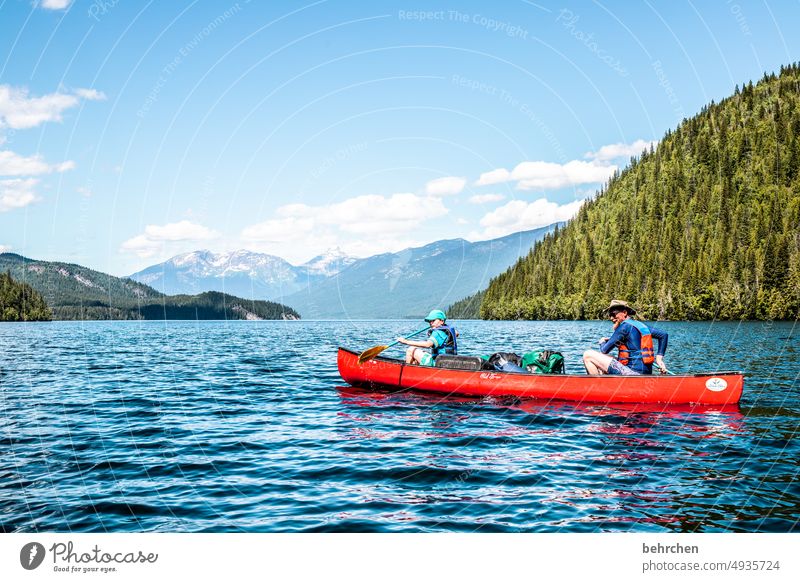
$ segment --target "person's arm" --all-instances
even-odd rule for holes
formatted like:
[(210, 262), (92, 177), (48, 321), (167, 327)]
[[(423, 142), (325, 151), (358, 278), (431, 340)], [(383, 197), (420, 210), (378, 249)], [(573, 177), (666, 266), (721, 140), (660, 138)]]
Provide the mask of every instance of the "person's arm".
[(656, 339), (658, 343), (658, 348), (655, 357), (655, 364), (660, 370), (662, 374), (666, 374), (668, 371), (664, 361), (664, 357), (668, 342), (668, 332), (651, 327), (650, 329), (652, 337)]
[(408, 340), (404, 338), (397, 338), (398, 341), (407, 345), (416, 347), (425, 348), (439, 347), (447, 341), (447, 336), (444, 331), (434, 330), (427, 340), (417, 341)]
[(650, 329), (652, 337), (656, 339), (658, 343), (657, 355), (664, 357), (667, 348), (668, 342), (668, 333), (664, 331), (657, 328), (651, 327)]
[(618, 343), (627, 337), (626, 330), (625, 328), (629, 326), (619, 325), (614, 331), (611, 337), (608, 339), (601, 345), (600, 350), (603, 354), (608, 354), (611, 350), (615, 348)]
[(405, 338), (399, 337), (396, 340), (400, 343), (410, 346), (418, 347), (423, 348), (430, 348), (434, 346), (434, 342), (430, 339), (422, 341), (409, 340)]

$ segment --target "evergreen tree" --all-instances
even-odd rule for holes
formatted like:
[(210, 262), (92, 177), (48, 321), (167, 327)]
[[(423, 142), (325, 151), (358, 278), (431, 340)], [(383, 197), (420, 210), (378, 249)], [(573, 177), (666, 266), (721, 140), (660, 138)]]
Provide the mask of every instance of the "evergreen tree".
[[(780, 76), (766, 75), (758, 84), (744, 83), (731, 97), (707, 107), (666, 134), (657, 147), (646, 152), (610, 180), (566, 226), (537, 244), (529, 255), (494, 279), (480, 297), (480, 316), (492, 319), (574, 319), (595, 318), (612, 297), (634, 302), (645, 317), (676, 319), (797, 319), (800, 315), (800, 67), (795, 64), (782, 68)], [(475, 307), (476, 297), (455, 304)]]
[(29, 285), (14, 280), (9, 272), (0, 273), (0, 321), (49, 321), (53, 318), (51, 312), (41, 295)]

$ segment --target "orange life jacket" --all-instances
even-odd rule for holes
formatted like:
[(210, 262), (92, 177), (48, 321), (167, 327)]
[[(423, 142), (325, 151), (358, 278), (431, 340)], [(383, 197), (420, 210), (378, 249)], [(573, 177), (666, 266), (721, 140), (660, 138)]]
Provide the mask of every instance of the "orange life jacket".
[(629, 363), (630, 352), (626, 345), (620, 342), (617, 346), (618, 348), (618, 354), (617, 359), (621, 364), (626, 365)]
[(624, 365), (628, 365), (628, 362), (632, 359), (641, 359), (644, 364), (652, 364), (654, 361), (654, 352), (652, 335), (649, 328), (643, 323), (637, 320), (627, 319), (624, 321), (629, 323), (639, 331), (641, 337), (639, 350), (632, 350), (622, 343), (618, 343), (618, 361)]

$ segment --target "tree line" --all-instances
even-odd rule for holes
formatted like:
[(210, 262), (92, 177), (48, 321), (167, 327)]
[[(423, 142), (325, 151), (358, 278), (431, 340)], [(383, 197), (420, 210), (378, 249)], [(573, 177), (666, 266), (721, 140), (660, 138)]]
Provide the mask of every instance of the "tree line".
[(800, 314), (800, 65), (792, 64), (754, 84), (749, 82), (720, 103), (712, 103), (665, 135), (659, 144), (632, 158), (624, 171), (618, 171), (566, 226), (549, 235), (507, 271), (492, 280), (486, 291), (453, 305), (461, 316), (491, 319), (588, 319), (597, 317), (612, 297), (633, 302), (647, 318), (691, 320), (726, 319), (796, 319)]

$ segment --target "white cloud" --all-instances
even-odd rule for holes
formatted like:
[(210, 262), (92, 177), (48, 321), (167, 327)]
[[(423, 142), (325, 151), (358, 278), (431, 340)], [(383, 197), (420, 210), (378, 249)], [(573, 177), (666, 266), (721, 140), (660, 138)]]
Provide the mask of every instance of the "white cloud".
[(656, 145), (657, 141), (647, 141), (639, 139), (631, 144), (617, 143), (602, 146), (597, 152), (587, 152), (584, 157), (600, 162), (605, 162), (623, 157), (627, 158), (640, 155), (642, 151)]
[(505, 199), (505, 195), (497, 193), (489, 193), (485, 194), (481, 194), (475, 195), (469, 198), (469, 202), (473, 204), (483, 204), (501, 201), (501, 200)]
[(52, 165), (45, 162), (40, 155), (25, 157), (8, 150), (0, 151), (0, 176), (29, 176), (69, 170), (74, 169), (75, 165), (72, 161), (69, 161), (58, 164)]
[(279, 207), (275, 212), (275, 217), (247, 227), (241, 233), (241, 240), (245, 246), (297, 261), (314, 255), (329, 247), (338, 246), (347, 252), (356, 256), (367, 256), (382, 252), (396, 251), (419, 242), (411, 237), (422, 223), (445, 215), (448, 211), (440, 198), (415, 195), (411, 193), (398, 193), (386, 196), (378, 195), (357, 196), (337, 203), (315, 206), (304, 204), (292, 204)]
[(616, 170), (618, 166), (609, 162), (614, 159), (640, 152), (645, 147), (649, 147), (650, 142), (639, 140), (631, 145), (615, 144), (604, 146), (596, 152), (585, 154), (592, 161), (572, 160), (563, 164), (543, 161), (526, 161), (519, 164), (511, 171), (501, 168), (481, 174), (475, 185), (482, 186), (517, 181), (516, 188), (522, 190), (534, 190), (557, 189), (584, 184), (594, 184), (606, 182)]
[(146, 235), (139, 235), (124, 242), (121, 246), (121, 251), (133, 253), (142, 258), (149, 258), (155, 256), (164, 246), (162, 243), (150, 240)]
[(36, 178), (29, 178), (25, 179), (18, 179), (0, 180), (0, 212), (10, 211), (8, 210), (23, 208), (37, 201), (37, 198), (34, 189), (38, 182)]
[(12, 249), (12, 247), (8, 245), (0, 245), (0, 254), (10, 252)]
[(489, 185), (493, 184), (506, 182), (511, 180), (511, 174), (506, 168), (502, 168), (481, 174), (480, 178), (476, 183), (477, 186)]
[(27, 88), (15, 88), (8, 85), (0, 85), (0, 129), (7, 127), (14, 129), (25, 129), (35, 127), (43, 123), (53, 121), (61, 121), (63, 112), (68, 109), (77, 106), (81, 99), (97, 100), (105, 98), (103, 94), (92, 89), (77, 89), (72, 92), (58, 92), (38, 97), (31, 97)]
[(154, 225), (148, 225), (145, 229), (145, 235), (151, 239), (157, 241), (194, 241), (214, 239), (218, 236), (215, 232), (201, 225), (193, 223), (184, 219), (183, 221), (167, 224), (162, 226)]
[(50, 164), (44, 161), (40, 155), (25, 157), (8, 150), (1, 150), (0, 155), (0, 177), (8, 177), (13, 176), (26, 178), (8, 179), (0, 180), (0, 212), (26, 207), (39, 199), (34, 191), (39, 182), (34, 176), (56, 172), (62, 172), (73, 169), (76, 165), (71, 160), (57, 164)]
[(606, 181), (613, 173), (617, 169), (617, 165), (600, 165), (590, 162), (573, 160), (564, 164), (538, 161), (532, 162), (524, 162), (515, 167), (512, 173), (512, 179), (518, 181), (517, 188), (524, 190), (533, 190), (556, 189), (587, 183), (600, 183)]
[[(18, 130), (32, 128), (49, 121), (61, 121), (63, 111), (79, 104), (81, 99), (90, 100), (105, 99), (105, 95), (93, 89), (76, 89), (70, 93), (61, 91), (39, 97), (30, 96), (27, 88), (16, 88), (9, 85), (0, 85), (0, 146), (8, 140), (1, 133), (7, 129)], [(71, 160), (55, 164), (47, 163), (40, 155), (26, 156), (4, 149), (0, 154), (0, 177), (19, 176), (28, 178), (11, 180), (0, 180), (0, 211), (5, 211), (26, 206), (38, 200), (34, 190), (39, 181), (31, 177), (56, 172), (62, 172), (74, 169), (75, 165)], [(69, 1), (45, 0), (41, 5), (46, 8), (63, 9), (69, 5)]]
[(41, 0), (41, 6), (46, 9), (53, 10), (62, 10), (67, 8), (72, 2), (72, 0)]
[(335, 225), (345, 232), (361, 234), (402, 234), (415, 229), (422, 222), (445, 215), (448, 211), (439, 198), (426, 198), (408, 193), (399, 193), (387, 197), (376, 195), (359, 196), (339, 203), (319, 208), (318, 213), (318, 220), (324, 224)]
[(582, 184), (606, 182), (618, 166), (577, 160), (573, 160), (564, 164), (540, 161), (527, 161), (519, 164), (510, 172), (503, 168), (483, 173), (475, 184), (480, 186), (512, 181), (516, 181), (518, 190), (533, 190), (556, 189)]
[(170, 223), (162, 226), (156, 225), (149, 225), (145, 227), (145, 232), (122, 243), (121, 250), (125, 252), (131, 252), (142, 258), (152, 257), (168, 248), (173, 247), (173, 243), (193, 243), (215, 239), (219, 237), (218, 233), (206, 227), (189, 221), (185, 220), (174, 223)]
[(287, 205), (279, 208), (275, 213), (281, 218), (271, 220), (249, 227), (243, 231), (255, 240), (264, 237), (276, 238), (272, 230), (291, 237), (297, 228), (306, 233), (321, 225), (335, 227), (344, 232), (358, 234), (401, 234), (415, 228), (423, 221), (442, 216), (448, 212), (440, 199), (423, 197), (408, 193), (398, 193), (390, 196), (370, 195), (357, 196), (339, 203), (317, 206), (298, 204)]
[(425, 187), (426, 193), (432, 196), (445, 196), (459, 194), (464, 188), (467, 182), (466, 178), (450, 176), (451, 177), (444, 177), (428, 181)]
[(278, 219), (272, 219), (247, 227), (243, 230), (241, 235), (244, 240), (248, 242), (265, 243), (278, 243), (302, 240), (309, 236), (314, 228), (314, 220), (309, 218), (300, 218), (289, 216), (289, 217)]
[(585, 201), (579, 200), (562, 205), (548, 201), (545, 197), (529, 203), (521, 200), (513, 200), (489, 213), (479, 221), (484, 230), (479, 233), (472, 234), (470, 238), (483, 239), (488, 239), (500, 237), (516, 232), (533, 229), (545, 226), (572, 218), (578, 211)]
[(106, 100), (106, 95), (102, 92), (93, 89), (79, 88), (74, 91), (77, 96), (87, 100), (97, 101)]

